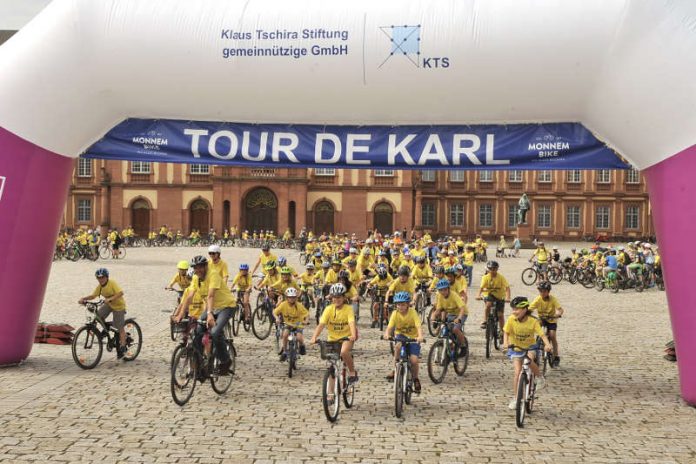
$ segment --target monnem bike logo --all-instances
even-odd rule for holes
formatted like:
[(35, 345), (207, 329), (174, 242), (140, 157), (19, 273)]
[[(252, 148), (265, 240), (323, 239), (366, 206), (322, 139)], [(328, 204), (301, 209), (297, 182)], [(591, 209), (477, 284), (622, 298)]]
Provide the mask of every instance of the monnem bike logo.
[(379, 66), (380, 69), (393, 58), (405, 58), (416, 67), (425, 69), (442, 68), (447, 68), (451, 65), (449, 57), (423, 57), (421, 53), (421, 24), (418, 25), (400, 25), (382, 26), (380, 29), (390, 41), (390, 50), (389, 54)]
[(144, 153), (160, 152), (160, 147), (164, 147), (168, 146), (168, 139), (162, 134), (156, 131), (148, 131), (145, 136), (136, 136), (132, 138), (132, 143), (136, 145), (142, 146), (142, 150), (139, 150), (139, 152)]

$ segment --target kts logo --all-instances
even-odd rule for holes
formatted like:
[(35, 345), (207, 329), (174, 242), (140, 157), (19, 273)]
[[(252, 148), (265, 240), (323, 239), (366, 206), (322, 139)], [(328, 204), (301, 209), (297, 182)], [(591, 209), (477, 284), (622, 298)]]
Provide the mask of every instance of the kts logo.
[(390, 41), (390, 50), (389, 54), (384, 61), (380, 64), (379, 68), (383, 67), (392, 57), (404, 57), (416, 67), (426, 69), (448, 68), (450, 65), (450, 61), (449, 57), (423, 57), (421, 51), (421, 25), (411, 25), (393, 26), (382, 26), (380, 29)]

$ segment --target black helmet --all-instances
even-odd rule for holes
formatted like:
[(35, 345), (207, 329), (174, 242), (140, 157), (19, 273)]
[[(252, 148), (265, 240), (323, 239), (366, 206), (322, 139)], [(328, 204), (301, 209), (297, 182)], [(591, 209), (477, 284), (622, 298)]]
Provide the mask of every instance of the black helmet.
[(338, 274), (338, 278), (340, 279), (342, 278), (349, 279), (350, 277), (350, 276), (349, 272), (345, 270), (341, 270)]
[(198, 266), (207, 265), (208, 261), (206, 257), (199, 255), (194, 257), (191, 261), (191, 266), (194, 267)]
[(547, 281), (542, 281), (537, 285), (537, 289), (541, 291), (549, 291), (552, 289), (552, 285)]
[(398, 275), (401, 276), (409, 276), (410, 274), (410, 268), (406, 266), (401, 266), (398, 270)]
[(490, 260), (492, 261), (488, 261), (486, 265), (487, 269), (491, 270), (492, 269), (498, 269), (499, 267), (499, 263), (496, 261)]
[(529, 306), (529, 302), (527, 297), (522, 296), (518, 296), (518, 297), (513, 298), (510, 303), (512, 308), (528, 308)]
[(445, 272), (444, 266), (440, 265), (435, 266), (433, 273), (440, 274)]
[(105, 268), (98, 268), (95, 273), (95, 277), (99, 278), (102, 277), (109, 277), (109, 271)]

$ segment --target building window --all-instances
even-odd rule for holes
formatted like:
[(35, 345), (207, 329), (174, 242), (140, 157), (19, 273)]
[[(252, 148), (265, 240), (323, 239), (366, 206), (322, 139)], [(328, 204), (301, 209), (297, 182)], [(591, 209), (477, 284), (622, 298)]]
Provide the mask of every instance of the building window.
[(606, 206), (600, 206), (596, 208), (596, 229), (609, 229), (610, 225), (610, 207)]
[(465, 178), (465, 171), (461, 170), (453, 170), (449, 171), (449, 181), (452, 182), (464, 182)]
[(425, 171), (421, 171), (421, 180), (424, 182), (435, 182), (436, 172), (431, 170), (427, 170)]
[(518, 216), (519, 208), (518, 204), (512, 204), (508, 206), (508, 226), (509, 228), (513, 228), (517, 226), (518, 220)]
[(640, 182), (640, 175), (639, 171), (635, 169), (631, 169), (626, 172), (626, 183), (629, 184), (639, 184)]
[(568, 170), (566, 174), (567, 183), (572, 183), (574, 184), (581, 183), (582, 178), (582, 174), (581, 170)]
[(206, 164), (191, 164), (190, 167), (190, 174), (195, 175), (195, 174), (202, 175), (208, 175), (210, 172), (210, 166)]
[(315, 168), (314, 171), (315, 176), (335, 176), (335, 168)]
[(92, 177), (92, 160), (90, 159), (78, 158), (78, 166), (77, 173), (78, 177)]
[(628, 206), (626, 209), (625, 226), (626, 229), (639, 229), (639, 225), (640, 207), (636, 205)]
[(523, 171), (521, 170), (510, 170), (512, 171), (508, 171), (508, 181), (511, 182), (522, 182), (523, 180)]
[(434, 204), (430, 203), (422, 203), (422, 226), (427, 227), (434, 227), (435, 225), (436, 213), (436, 209)]
[(394, 175), (394, 170), (375, 170), (374, 173), (375, 177), (393, 177)]
[(551, 205), (539, 205), (537, 211), (537, 227), (544, 228), (551, 228)]
[(568, 206), (567, 209), (566, 220), (566, 224), (567, 228), (571, 228), (578, 229), (580, 228), (581, 215), (580, 214), (580, 206)]
[(92, 222), (92, 203), (91, 199), (77, 199), (77, 222)]
[(493, 227), (493, 206), (490, 204), (483, 204), (479, 206), (479, 227)]
[(151, 172), (151, 163), (149, 162), (144, 162), (134, 161), (132, 162), (131, 163), (131, 173), (134, 174), (150, 174)]
[(538, 171), (538, 182), (541, 183), (551, 183), (552, 181), (552, 172), (549, 170), (540, 170), (542, 171)]
[(460, 227), (464, 225), (464, 204), (451, 204), (450, 207), (450, 226)]
[(602, 169), (597, 171), (597, 183), (603, 184), (607, 184), (611, 182), (611, 170), (606, 169)]
[(480, 171), (479, 172), (479, 182), (492, 182), (493, 180), (493, 171), (489, 170), (482, 170)]

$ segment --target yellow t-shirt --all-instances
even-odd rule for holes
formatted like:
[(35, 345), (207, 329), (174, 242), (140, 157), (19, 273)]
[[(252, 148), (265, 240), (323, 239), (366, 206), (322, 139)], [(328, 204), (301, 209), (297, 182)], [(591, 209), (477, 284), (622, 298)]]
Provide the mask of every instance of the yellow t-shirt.
[(560, 308), (561, 306), (558, 300), (553, 295), (549, 295), (548, 301), (544, 301), (540, 294), (533, 301), (529, 306), (531, 310), (536, 310), (539, 317), (547, 320), (551, 323), (555, 323), (558, 318), (554, 318), (556, 310)]
[(422, 268), (416, 264), (412, 271), (412, 278), (420, 282), (428, 281), (433, 277), (431, 268), (425, 264)]
[(266, 274), (269, 272), (265, 269), (265, 265), (270, 261), (273, 261), (277, 263), (277, 258), (274, 254), (269, 252), (269, 253), (270, 254), (266, 255), (262, 252), (260, 256), (260, 265), (263, 273)]
[(409, 308), (408, 312), (403, 316), (399, 310), (393, 311), (389, 319), (388, 328), (395, 328), (395, 335), (401, 335), (413, 339), (417, 338), (418, 334), (418, 328), (421, 324), (421, 320), (418, 314), (414, 308)]
[(463, 265), (466, 266), (473, 266), (474, 264), (475, 256), (475, 252), (473, 251), (468, 251), (470, 252), (465, 252), (463, 255)]
[(232, 284), (232, 288), (236, 288), (239, 290), (246, 290), (250, 288), (252, 284), (251, 276), (249, 274), (243, 275), (239, 271), (234, 278)]
[(350, 300), (355, 297), (357, 296), (357, 289), (355, 285), (351, 285), (350, 289), (345, 292), (344, 295), (346, 299)]
[(380, 279), (379, 276), (376, 276), (370, 280), (369, 284), (370, 286), (374, 286), (380, 289), (388, 289), (391, 284), (392, 284), (393, 280), (393, 279), (388, 273), (384, 279)]
[(548, 260), (548, 251), (544, 248), (537, 248), (534, 253), (533, 256), (537, 257), (537, 262), (540, 264), (545, 264)]
[(412, 296), (415, 292), (416, 285), (414, 280), (410, 276), (405, 283), (402, 283), (399, 278), (395, 279), (391, 284), (389, 288), (390, 293), (393, 295), (398, 292), (403, 292), (401, 291), (409, 292)]
[(184, 291), (182, 297), (182, 301), (186, 300), (191, 292), (194, 292), (194, 295), (188, 309), (188, 314), (189, 318), (198, 319), (202, 313), (204, 308), (204, 303), (199, 294), (193, 288), (189, 286)]
[(201, 281), (198, 275), (194, 275), (191, 286), (192, 285), (203, 301), (207, 303), (208, 294), (210, 289), (215, 289), (213, 300), (213, 311), (220, 310), (229, 307), (234, 307), (236, 304), (236, 299), (229, 289), (224, 283), (221, 276), (216, 272), (208, 271), (204, 280)]
[(174, 284), (178, 284), (181, 290), (184, 290), (190, 285), (191, 281), (184, 273), (183, 277), (178, 271), (173, 277), (170, 282), (169, 285), (171, 288)]
[(449, 294), (447, 298), (445, 298), (438, 292), (435, 306), (437, 310), (445, 310), (448, 314), (457, 315), (459, 314), (460, 308), (464, 307), (464, 314), (468, 316), (468, 308), (459, 295), (450, 288)]
[(311, 274), (311, 275), (307, 272), (305, 272), (299, 275), (299, 281), (300, 281), (302, 285), (309, 287), (314, 285), (315, 280), (317, 276), (316, 272)]
[[(98, 285), (90, 296), (89, 299), (95, 298), (99, 296), (106, 298), (110, 298), (123, 290), (119, 286), (113, 279), (108, 279), (106, 284), (104, 286)], [(126, 310), (126, 305), (125, 300), (122, 295), (108, 303), (109, 307), (114, 311), (121, 311)]]
[(216, 265), (211, 258), (208, 262), (208, 272), (217, 272), (222, 278), (225, 282), (229, 277), (229, 273), (227, 264), (224, 260), (220, 259)]
[(333, 270), (334, 269), (329, 269), (326, 273), (324, 283), (327, 284), (333, 284), (338, 282), (338, 273)]
[(283, 301), (274, 309), (273, 313), (277, 316), (281, 315), (283, 318), (283, 322), (287, 325), (295, 327), (304, 322), (309, 313), (307, 309), (298, 300), (293, 307), (287, 301)]
[(454, 281), (450, 288), (457, 292), (459, 294), (466, 291), (467, 289), (467, 281), (465, 277), (463, 276), (457, 276)]
[(281, 279), (280, 274), (276, 271), (277, 272), (273, 275), (267, 274), (266, 275), (262, 280), (259, 287), (272, 286)]
[(500, 300), (505, 299), (506, 294), (506, 290), (509, 286), (508, 282), (499, 272), (494, 279), (492, 278), (490, 272), (482, 277), (480, 288), (485, 289), (482, 294), (486, 297), (490, 295)]
[(328, 341), (330, 342), (340, 340), (340, 339), (350, 337), (351, 333), (349, 323), (354, 323), (354, 313), (351, 305), (345, 303), (341, 308), (337, 308), (332, 304), (326, 307), (320, 319), (320, 323), (325, 325), (328, 330)]
[(288, 288), (295, 288), (299, 295), (300, 289), (296, 282), (292, 279), (286, 282), (285, 282), (281, 279), (275, 282), (271, 287), (274, 291), (284, 296), (285, 292)]
[(510, 344), (515, 345), (518, 351), (526, 349), (535, 344), (537, 336), (543, 336), (543, 331), (538, 319), (528, 315), (523, 322), (518, 321), (514, 315), (511, 315), (507, 320), (503, 328), (504, 332), (508, 334), (508, 340)]
[(348, 270), (349, 275), (349, 279), (354, 286), (360, 284), (358, 283), (362, 280), (363, 276), (362, 272), (356, 267), (355, 271)]

